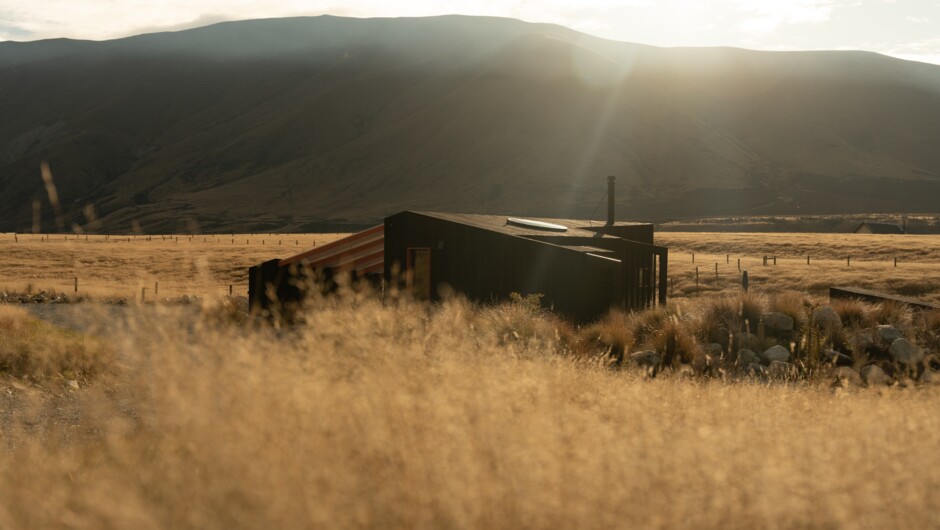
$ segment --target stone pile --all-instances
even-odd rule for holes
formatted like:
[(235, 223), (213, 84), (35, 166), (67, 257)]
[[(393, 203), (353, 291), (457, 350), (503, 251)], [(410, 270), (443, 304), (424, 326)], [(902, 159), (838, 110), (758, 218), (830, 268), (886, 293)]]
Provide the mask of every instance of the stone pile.
[[(726, 352), (721, 344), (712, 343), (699, 346), (699, 354), (691, 368), (701, 375), (720, 373), (722, 377), (747, 377), (770, 381), (791, 381), (799, 379), (808, 373), (827, 374), (833, 386), (850, 387), (874, 387), (907, 383), (927, 384), (940, 383), (940, 359), (894, 326), (880, 325), (867, 329), (849, 331), (844, 329), (838, 313), (830, 307), (819, 307), (812, 312), (811, 322), (830, 346), (819, 353), (819, 358), (808, 361), (803, 353), (793, 350), (800, 338), (793, 318), (777, 311), (762, 314), (760, 333), (737, 333), (732, 338), (730, 351)], [(661, 368), (662, 357), (659, 352), (648, 350), (634, 353), (629, 356), (631, 362), (646, 369), (648, 374), (655, 375)]]

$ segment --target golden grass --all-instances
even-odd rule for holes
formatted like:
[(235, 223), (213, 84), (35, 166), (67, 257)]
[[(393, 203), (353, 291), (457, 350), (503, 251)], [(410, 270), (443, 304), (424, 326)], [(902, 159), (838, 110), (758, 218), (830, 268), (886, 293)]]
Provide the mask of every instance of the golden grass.
[[(636, 314), (614, 313), (596, 325), (578, 331), (522, 299), (504, 305), (483, 307), (458, 301), (427, 307), (357, 296), (319, 301), (302, 326), (287, 330), (253, 325), (230, 305), (195, 307), (133, 305), (99, 312), (92, 304), (79, 314), (92, 327), (88, 337), (54, 330), (28, 318), (23, 311), (0, 306), (1, 354), (19, 352), (64, 372), (82, 360), (86, 376), (77, 390), (55, 376), (36, 381), (6, 365), (0, 377), (0, 528), (328, 528), (801, 527), (940, 527), (938, 465), (940, 386), (926, 382), (905, 387), (830, 389), (826, 378), (785, 384), (761, 384), (745, 380), (693, 379), (667, 369), (652, 381), (636, 369), (612, 369), (601, 354), (611, 346), (673, 348), (674, 358), (689, 362), (691, 330), (710, 305), (739, 310), (713, 297), (737, 291), (731, 279), (711, 285), (709, 294), (686, 296), (668, 308)], [(1, 282), (33, 283), (36, 290), (78, 269), (91, 285), (128, 295), (156, 277), (186, 294), (223, 295), (249, 264), (292, 253), (254, 243), (233, 249), (206, 242), (85, 242), (8, 241), (0, 237)], [(802, 315), (804, 289), (826, 277), (779, 256), (773, 275), (752, 274), (753, 303)], [(913, 315), (891, 305), (868, 313), (874, 321), (901, 321), (926, 345), (938, 343), (940, 315), (932, 313)], [(716, 261), (721, 247), (755, 254), (747, 237), (699, 234)], [(669, 258), (672, 272), (688, 274), (691, 258), (680, 233)], [(883, 282), (884, 264), (872, 260), (870, 282)], [(856, 279), (854, 270), (838, 272), (839, 281)], [(114, 310), (126, 312), (127, 323), (115, 324)], [(928, 281), (924, 298), (936, 299)], [(705, 259), (696, 245), (696, 262)]]
[(70, 401), (5, 392), (0, 461), (0, 528), (406, 528), (937, 527), (939, 420), (935, 412), (940, 391), (934, 386), (836, 392), (816, 384), (691, 383), (669, 374), (651, 381), (632, 371), (612, 370), (601, 364), (572, 360), (546, 322), (528, 340), (509, 338), (489, 322), (486, 310), (456, 301), (431, 309), (350, 299), (322, 302), (305, 326), (286, 332), (220, 325), (213, 319), (187, 319), (174, 307), (132, 308), (132, 326), (107, 333), (122, 357), (117, 377), (71, 393)]
[[(855, 286), (940, 303), (940, 235), (890, 235), (775, 233), (681, 233), (661, 232), (656, 234), (656, 243), (669, 247), (670, 298), (679, 299), (740, 291), (742, 275), (738, 270), (738, 258), (742, 269), (748, 271), (751, 290), (771, 294), (794, 290), (804, 292), (818, 298), (828, 296), (828, 288), (832, 286)], [(771, 259), (765, 267), (762, 260), (765, 255), (770, 258), (777, 257), (776, 266)], [(696, 266), (699, 273), (699, 281), (696, 289)], [(898, 257), (898, 267), (894, 266), (894, 257)]]
[(16, 306), (0, 305), (0, 373), (8, 376), (44, 386), (71, 381), (83, 384), (104, 372), (110, 371), (114, 364), (113, 354), (109, 346), (101, 340), (54, 326), (50, 324), (26, 317), (26, 311)]
[(228, 294), (230, 284), (235, 295), (247, 295), (247, 268), (270, 259), (288, 257), (318, 245), (329, 243), (348, 234), (278, 234), (109, 236), (101, 235), (48, 235), (0, 234), (0, 291), (25, 292), (28, 288), (34, 292), (42, 290), (74, 295), (74, 278), (79, 278), (78, 296), (138, 298), (143, 288), (147, 289), (144, 297), (151, 298), (157, 281), (158, 297), (199, 296), (220, 296)]
[[(340, 238), (347, 234), (269, 234), (198, 236), (92, 236), (60, 235), (24, 235), (0, 234), (0, 291), (42, 290), (73, 294), (75, 276), (79, 278), (79, 294), (88, 296), (138, 298), (143, 287), (151, 297), (157, 281), (160, 298), (184, 295), (213, 296), (227, 295), (230, 284), (235, 295), (247, 293), (247, 267), (269, 259), (285, 257)], [(670, 298), (681, 301), (687, 298), (740, 291), (741, 279), (736, 260), (749, 273), (750, 285), (755, 291), (770, 294), (794, 290), (818, 297), (826, 296), (831, 285), (852, 285), (940, 303), (940, 236), (777, 233), (693, 233), (661, 232), (656, 234), (657, 244), (669, 246)], [(762, 266), (762, 256), (777, 257), (777, 265)], [(695, 267), (699, 267), (699, 285), (696, 291)], [(846, 256), (852, 256), (847, 267)]]

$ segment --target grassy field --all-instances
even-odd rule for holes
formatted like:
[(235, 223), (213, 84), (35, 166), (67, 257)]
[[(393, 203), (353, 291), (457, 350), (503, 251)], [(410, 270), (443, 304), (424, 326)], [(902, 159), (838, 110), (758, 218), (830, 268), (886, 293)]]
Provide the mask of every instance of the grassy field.
[[(107, 332), (107, 341), (88, 345), (79, 358), (94, 369), (61, 376), (42, 371), (59, 364), (75, 337), (65, 337), (30, 353), (46, 359), (18, 378), (8, 366), (0, 380), (2, 443), (0, 455), (0, 528), (414, 528), (937, 527), (940, 496), (940, 420), (937, 415), (940, 386), (836, 390), (814, 382), (773, 385), (742, 381), (690, 381), (668, 372), (651, 381), (635, 370), (612, 370), (596, 360), (570, 357), (550, 320), (509, 307), (487, 309), (456, 302), (430, 309), (349, 299), (319, 305), (307, 325), (287, 333), (227, 325), (210, 311), (193, 323), (168, 306), (136, 313), (128, 331)], [(32, 337), (60, 333), (36, 328), (19, 308), (7, 306), (0, 314), (0, 336), (29, 344)], [(534, 332), (517, 337), (504, 330), (529, 328), (537, 321)]]
[(160, 297), (195, 296), (220, 296), (228, 294), (230, 285), (234, 295), (247, 295), (247, 268), (270, 259), (288, 257), (317, 245), (326, 244), (347, 234), (252, 234), (189, 236), (182, 235), (164, 236), (46, 235), (0, 234), (0, 291), (17, 292), (46, 290), (74, 295), (75, 277), (79, 280), (78, 294), (95, 297), (118, 297), (136, 299), (144, 288), (151, 297), (156, 286)]
[(935, 213), (909, 214), (883, 214), (804, 215), (800, 216), (742, 216), (707, 218), (672, 221), (661, 224), (658, 228), (663, 231), (689, 232), (816, 233), (845, 234), (854, 232), (864, 222), (874, 222), (903, 225), (909, 234), (940, 234), (940, 215)]
[[(82, 334), (34, 320), (19, 305), (0, 306), (0, 528), (413, 528), (940, 527), (940, 452), (940, 378), (898, 381), (894, 386), (832, 385), (827, 373), (785, 383), (769, 383), (730, 372), (718, 378), (696, 370), (665, 370), (652, 380), (640, 368), (611, 366), (605, 354), (617, 341), (628, 351), (675, 343), (687, 354), (705, 339), (725, 295), (738, 290), (730, 272), (701, 295), (684, 291), (696, 264), (743, 256), (758, 292), (748, 303), (802, 311), (813, 299), (773, 290), (812, 289), (827, 262), (835, 269), (842, 252), (858, 252), (858, 265), (831, 272), (838, 283), (865, 278), (884, 289), (894, 268), (885, 258), (901, 253), (898, 271), (919, 264), (935, 279), (936, 239), (835, 240), (665, 233), (658, 241), (669, 246), (680, 308), (611, 317), (578, 330), (523, 301), (484, 308), (457, 299), (431, 307), (355, 294), (315, 301), (303, 325), (281, 330), (249, 323), (229, 300), (206, 301), (194, 308), (175, 305), (74, 306)], [(5, 281), (26, 283), (5, 271), (15, 264), (35, 289), (55, 287), (76, 269), (105, 292), (119, 282), (129, 290), (157, 278), (185, 294), (216, 295), (250, 263), (291, 254), (302, 244), (268, 253), (268, 236), (249, 236), (249, 245), (181, 241), (6, 241), (0, 251)], [(867, 307), (862, 325), (893, 322), (912, 340), (936, 348), (940, 343), (940, 313), (919, 325), (903, 310)], [(778, 265), (761, 276), (758, 256), (778, 255)], [(919, 295), (936, 300), (936, 288), (926, 283)], [(804, 250), (821, 264), (806, 269)]]
[[(227, 295), (230, 284), (235, 295), (247, 294), (247, 267), (269, 259), (282, 258), (337, 239), (347, 234), (249, 234), (205, 236), (86, 236), (0, 234), (0, 291), (15, 292), (47, 290), (74, 295), (74, 278), (79, 278), (79, 294), (104, 297), (139, 298), (142, 287), (152, 296), (155, 281), (161, 297), (186, 295), (213, 296)], [(701, 295), (738, 292), (741, 280), (738, 264), (749, 273), (751, 287), (769, 294), (793, 289), (824, 298), (830, 285), (849, 285), (877, 289), (940, 303), (940, 235), (897, 236), (841, 234), (715, 233), (660, 232), (656, 243), (670, 247), (670, 297), (680, 300)], [(776, 265), (762, 266), (764, 256), (777, 257)], [(699, 267), (699, 284), (696, 290), (695, 267)]]
[[(674, 233), (663, 232), (656, 235), (657, 244), (669, 247), (669, 272), (672, 279), (671, 295), (675, 300), (740, 290), (742, 275), (738, 268), (738, 259), (742, 270), (748, 270), (751, 289), (771, 294), (794, 289), (825, 299), (829, 286), (853, 286), (878, 290), (940, 303), (940, 235), (897, 235), (762, 233)], [(763, 265), (763, 256), (769, 256), (768, 266)], [(698, 289), (695, 280), (697, 266), (699, 274)]]

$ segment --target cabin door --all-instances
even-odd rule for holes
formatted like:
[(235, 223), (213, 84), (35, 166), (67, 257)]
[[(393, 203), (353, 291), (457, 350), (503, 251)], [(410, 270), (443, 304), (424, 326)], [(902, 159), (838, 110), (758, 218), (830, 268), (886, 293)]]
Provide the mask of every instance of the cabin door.
[(414, 299), (419, 300), (430, 300), (431, 296), (431, 248), (409, 248), (407, 258), (408, 280), (409, 288)]

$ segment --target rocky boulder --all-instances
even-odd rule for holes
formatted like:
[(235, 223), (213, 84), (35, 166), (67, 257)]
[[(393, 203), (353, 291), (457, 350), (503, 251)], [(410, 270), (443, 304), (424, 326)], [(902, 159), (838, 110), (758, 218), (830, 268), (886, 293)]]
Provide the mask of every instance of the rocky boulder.
[(854, 386), (861, 386), (863, 382), (861, 375), (853, 369), (847, 366), (839, 366), (830, 371), (830, 376), (833, 380), (833, 385), (845, 387)]
[(768, 371), (767, 367), (760, 364), (749, 364), (744, 370), (744, 374), (747, 376), (763, 379), (767, 377)]
[(731, 351), (735, 351), (735, 348), (740, 349), (746, 348), (747, 349), (752, 349), (756, 348), (760, 341), (759, 337), (755, 334), (742, 332), (735, 335)]
[(767, 369), (768, 378), (769, 377), (774, 380), (787, 381), (796, 379), (798, 374), (795, 366), (791, 363), (779, 361), (772, 361)]
[(650, 350), (642, 351), (635, 352), (629, 355), (631, 361), (639, 366), (654, 367), (662, 363), (662, 357), (657, 352)]
[(769, 312), (762, 315), (762, 319), (764, 323), (765, 329), (768, 333), (776, 336), (792, 333), (794, 330), (794, 319), (780, 312)]
[(904, 338), (898, 338), (892, 342), (890, 347), (889, 352), (894, 360), (899, 363), (908, 366), (913, 366), (922, 362), (924, 358), (924, 350)]
[(841, 319), (837, 312), (832, 308), (827, 306), (817, 308), (813, 312), (812, 323), (823, 331), (828, 333), (833, 332), (840, 332), (842, 329), (842, 324)]
[(751, 350), (747, 349), (740, 349), (737, 353), (736, 362), (738, 367), (746, 367), (752, 364), (760, 364), (761, 360), (757, 354)]
[(702, 346), (702, 352), (707, 355), (714, 358), (717, 357), (721, 357), (724, 351), (722, 345), (718, 343), (709, 343)]
[(774, 362), (787, 362), (790, 358), (790, 353), (788, 349), (780, 345), (776, 345), (759, 354), (761, 359), (765, 364), (771, 364)]
[(862, 368), (860, 372), (860, 375), (865, 385), (870, 387), (883, 386), (890, 384), (890, 379), (886, 373), (877, 365), (869, 365)]
[(847, 343), (848, 347), (857, 354), (859, 354), (870, 351), (874, 348), (875, 344), (871, 334), (866, 332), (857, 332), (847, 338)]
[(890, 325), (880, 325), (876, 327), (875, 333), (878, 339), (883, 345), (890, 345), (897, 339), (903, 338), (903, 334), (896, 328)]

